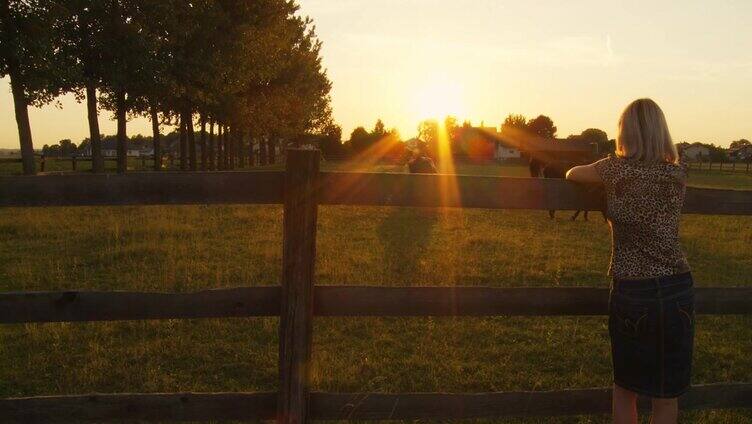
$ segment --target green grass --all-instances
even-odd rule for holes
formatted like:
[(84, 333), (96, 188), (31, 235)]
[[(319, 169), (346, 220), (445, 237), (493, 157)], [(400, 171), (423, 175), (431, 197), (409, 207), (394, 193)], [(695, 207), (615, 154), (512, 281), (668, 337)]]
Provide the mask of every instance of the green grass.
[[(183, 206), (179, 207), (0, 208), (0, 290), (54, 290), (71, 289), (181, 291), (248, 285), (275, 285), (280, 281), (282, 208), (275, 206)], [(404, 208), (336, 206), (320, 208), (316, 277), (319, 284), (482, 286), (608, 286), (606, 271), (609, 248), (608, 229), (596, 214), (590, 222), (571, 222), (564, 211), (552, 222), (543, 211), (441, 210)], [(313, 374), (314, 390), (396, 392), (419, 391), (464, 392), (518, 390), (548, 390), (609, 385), (611, 373), (606, 317), (502, 318), (317, 318), (314, 325)], [(277, 389), (277, 319), (244, 319), (0, 326), (0, 397), (103, 392), (248, 391)], [(699, 286), (751, 286), (752, 217), (688, 216), (683, 217), (682, 239)], [(694, 372), (694, 383), (749, 381), (752, 373), (752, 316), (699, 317)], [(683, 415), (686, 422), (741, 422), (752, 419), (752, 411), (710, 411)], [(561, 419), (511, 420), (503, 422), (608, 422), (607, 417), (574, 417)], [(520, 167), (486, 167), (473, 171), (492, 175), (520, 172)]]
[(752, 190), (752, 173), (748, 173), (725, 171), (690, 170), (689, 184), (696, 187), (713, 188), (730, 188), (748, 190)]

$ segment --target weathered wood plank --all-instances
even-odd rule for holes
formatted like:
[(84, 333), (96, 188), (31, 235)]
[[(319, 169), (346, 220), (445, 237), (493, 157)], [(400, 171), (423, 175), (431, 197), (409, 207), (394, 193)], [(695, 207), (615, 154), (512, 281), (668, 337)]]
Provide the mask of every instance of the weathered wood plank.
[[(545, 179), (442, 175), (425, 175), (358, 173), (337, 172), (323, 174), (321, 204), (374, 205), (431, 207), (452, 207), (502, 209), (576, 210), (603, 210), (605, 203), (602, 192), (593, 188), (575, 184), (561, 179)], [(683, 213), (711, 214), (752, 215), (752, 190), (727, 190), (705, 189), (689, 187)]]
[(317, 212), (318, 211), (317, 190), (319, 171), (319, 150), (287, 150), (285, 184), (283, 238), (283, 264), (281, 288), (281, 302), (279, 328), (279, 375), (280, 389), (277, 414), (277, 423), (282, 424), (303, 424), (309, 421), (308, 399), (310, 384), (310, 367), (312, 344), (312, 329), (314, 305), (313, 297), (315, 272)]
[[(167, 204), (268, 203), (283, 203), (283, 173), (268, 171), (246, 172), (184, 173), (135, 173), (127, 175), (94, 174), (0, 177), (0, 206), (45, 206)], [(319, 195), (321, 204), (434, 207), (457, 207), (499, 209), (580, 210), (602, 210), (604, 206), (603, 196), (597, 191), (559, 179), (542, 179), (470, 176), (331, 172), (321, 173)], [(711, 214), (752, 215), (752, 190), (727, 190), (688, 188), (684, 213)]]
[(608, 312), (608, 290), (596, 288), (500, 288), (478, 287), (385, 287), (363, 286), (317, 286), (316, 291), (316, 315), (325, 316), (483, 316), (510, 315), (523, 316), (546, 315), (602, 315)]
[(187, 422), (192, 421), (266, 420), (274, 418), (277, 400), (277, 393), (174, 393), (156, 394), (98, 394), (75, 396), (54, 396), (0, 399), (0, 422), (4, 423), (91, 422), (120, 422), (124, 420), (169, 421)]
[[(315, 419), (340, 420), (394, 420), (491, 418), (523, 416), (607, 415), (611, 410), (611, 388), (595, 388), (542, 392), (515, 392), (464, 394), (419, 393), (415, 394), (312, 394), (313, 415)], [(752, 384), (739, 383), (695, 386), (679, 401), (683, 410), (705, 409), (752, 408)], [(640, 410), (648, 410), (650, 406), (646, 399), (641, 399)]]
[(0, 323), (69, 322), (135, 320), (246, 317), (279, 315), (279, 286), (209, 290), (191, 293), (110, 292), (85, 291), (0, 293)]
[(687, 193), (683, 213), (718, 215), (752, 215), (752, 190), (729, 190), (705, 189), (690, 187), (687, 189)]
[[(564, 316), (603, 315), (607, 313), (608, 289), (596, 288), (499, 288), (477, 287), (383, 287), (361, 286), (316, 286), (314, 290), (314, 315), (319, 316)], [(0, 324), (25, 323), (210, 318), (278, 316), (280, 309), (280, 286), (209, 290), (192, 293), (91, 292), (84, 291), (0, 293)], [(752, 314), (752, 288), (696, 288), (696, 310), (698, 314), (726, 315), (735, 314)]]
[[(478, 287), (384, 287), (362, 286), (317, 286), (315, 312), (317, 316), (586, 316), (607, 314), (609, 290), (600, 288), (500, 288)], [(696, 288), (696, 313), (717, 315), (752, 314), (752, 288)]]
[[(311, 419), (330, 420), (425, 420), (582, 415), (601, 415), (611, 413), (611, 388), (589, 388), (554, 391), (447, 394), (443, 393), (414, 393), (392, 394), (370, 393), (311, 393)], [(58, 396), (0, 399), (0, 415), (4, 422), (107, 422), (127, 420), (216, 421), (269, 419), (274, 416), (277, 398), (277, 393), (177, 393), (173, 394), (103, 394), (76, 396)], [(752, 408), (752, 383), (726, 383), (694, 386), (680, 401), (681, 410)], [(648, 410), (650, 406), (645, 398), (639, 404), (641, 410)]]
[(245, 173), (236, 172), (194, 173), (131, 173), (126, 175), (106, 174), (84, 174), (0, 177), (0, 206), (75, 206), (120, 205), (193, 204), (282, 203), (283, 173), (277, 172), (258, 171)]

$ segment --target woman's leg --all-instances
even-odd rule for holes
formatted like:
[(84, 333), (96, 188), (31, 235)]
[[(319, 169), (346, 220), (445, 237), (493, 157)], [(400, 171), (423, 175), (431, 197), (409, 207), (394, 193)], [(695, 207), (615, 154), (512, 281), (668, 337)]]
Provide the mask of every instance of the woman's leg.
[(615, 384), (613, 388), (612, 402), (613, 414), (613, 424), (637, 424), (637, 394), (626, 389), (622, 388)]
[(670, 399), (664, 399), (654, 398), (652, 401), (652, 415), (651, 424), (676, 424), (678, 421), (678, 402), (676, 398)]

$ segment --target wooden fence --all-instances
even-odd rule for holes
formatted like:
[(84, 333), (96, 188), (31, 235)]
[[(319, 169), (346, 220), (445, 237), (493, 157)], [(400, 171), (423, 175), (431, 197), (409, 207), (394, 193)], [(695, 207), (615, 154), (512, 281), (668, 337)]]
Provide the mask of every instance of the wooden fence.
[[(81, 291), (0, 293), (0, 324), (280, 316), (279, 391), (274, 393), (99, 394), (0, 399), (0, 422), (157, 420), (186, 421), (275, 419), (281, 423), (302, 423), (313, 419), (346, 420), (445, 419), (601, 414), (610, 412), (610, 388), (594, 388), (554, 391), (456, 394), (432, 393), (383, 394), (379, 393), (309, 393), (312, 326), (313, 316), (480, 316), (513, 315), (535, 316), (606, 315), (608, 290), (599, 288), (525, 288), (314, 286), (317, 208), (319, 204), (528, 209), (600, 209), (604, 203), (598, 194), (561, 180), (458, 176), (351, 173), (320, 173), (318, 151), (290, 150), (285, 172), (195, 173), (0, 177), (0, 206), (48, 206), (255, 203), (284, 205), (282, 282), (280, 286), (232, 288), (189, 293), (150, 293)], [(683, 409), (752, 408), (752, 383), (720, 383), (693, 387), (680, 401)], [(727, 190), (689, 189), (684, 213), (752, 215), (752, 192)], [(697, 314), (752, 314), (752, 288), (697, 288)]]
[(691, 170), (708, 171), (715, 170), (727, 172), (737, 172), (748, 173), (752, 172), (752, 160), (748, 160), (744, 161), (715, 162), (709, 161), (700, 161), (686, 162), (689, 169)]
[[(49, 156), (42, 154), (40, 155), (35, 155), (35, 160), (38, 159), (39, 163), (39, 172), (43, 173), (49, 171), (47, 163), (52, 162), (65, 162), (70, 163), (70, 171), (78, 171), (78, 164), (85, 162), (92, 162), (93, 158), (90, 156), (80, 156), (76, 155), (66, 156)], [(142, 170), (147, 170), (146, 165), (147, 161), (154, 161), (154, 155), (146, 155), (144, 156), (129, 156), (128, 159), (140, 159), (141, 166)], [(12, 157), (14, 158), (0, 158), (0, 163), (16, 163), (21, 164), (23, 160), (20, 158)], [(102, 158), (102, 162), (117, 162), (117, 157), (106, 156)]]

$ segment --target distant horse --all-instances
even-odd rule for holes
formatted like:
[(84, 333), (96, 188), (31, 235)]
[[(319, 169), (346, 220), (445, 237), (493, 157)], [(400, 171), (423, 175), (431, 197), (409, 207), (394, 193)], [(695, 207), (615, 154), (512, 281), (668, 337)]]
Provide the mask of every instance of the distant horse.
[[(580, 163), (564, 161), (557, 161), (544, 164), (536, 159), (531, 159), (530, 164), (531, 176), (538, 177), (560, 179), (565, 179), (567, 171), (575, 166), (581, 165)], [(581, 212), (584, 212), (583, 216), (585, 221), (588, 221), (588, 210), (578, 210), (572, 215), (571, 220), (574, 221), (577, 219)], [(551, 219), (554, 219), (556, 210), (549, 210), (549, 215)], [(541, 164), (543, 165), (538, 175), (533, 174), (534, 169), (540, 169)]]

